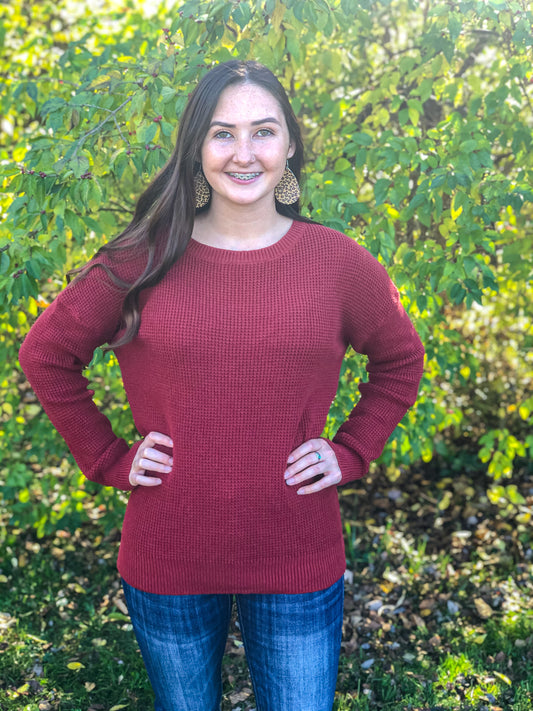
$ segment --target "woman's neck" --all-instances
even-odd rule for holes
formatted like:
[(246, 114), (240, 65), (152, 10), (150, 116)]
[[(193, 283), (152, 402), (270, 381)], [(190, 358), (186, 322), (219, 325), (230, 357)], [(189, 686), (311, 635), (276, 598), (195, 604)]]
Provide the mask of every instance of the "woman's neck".
[(292, 222), (290, 218), (281, 215), (274, 209), (267, 214), (255, 206), (242, 206), (242, 209), (237, 209), (233, 206), (229, 211), (223, 206), (211, 206), (208, 212), (198, 215), (195, 220), (192, 236), (195, 240), (207, 245), (230, 250), (250, 250), (263, 248), (275, 243), (287, 232)]

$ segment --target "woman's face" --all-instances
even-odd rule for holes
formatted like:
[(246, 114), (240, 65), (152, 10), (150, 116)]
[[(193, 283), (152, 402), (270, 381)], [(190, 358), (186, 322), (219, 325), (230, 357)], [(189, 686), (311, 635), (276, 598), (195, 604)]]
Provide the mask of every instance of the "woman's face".
[(254, 84), (239, 84), (227, 88), (222, 92), (212, 118), (210, 126), (202, 146), (201, 155), (203, 172), (212, 189), (211, 207), (215, 209), (222, 204), (233, 206), (255, 205), (274, 208), (274, 190), (283, 175), (287, 160), (294, 152), (283, 112), (277, 100), (266, 90)]

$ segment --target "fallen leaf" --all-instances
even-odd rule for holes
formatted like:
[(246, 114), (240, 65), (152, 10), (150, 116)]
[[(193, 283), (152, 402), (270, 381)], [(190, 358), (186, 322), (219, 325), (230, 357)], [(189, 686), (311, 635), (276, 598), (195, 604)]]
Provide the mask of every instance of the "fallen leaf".
[(453, 615), (455, 615), (459, 613), (460, 607), (457, 603), (451, 600), (447, 600), (447, 608), (449, 613)]
[(428, 598), (421, 601), (419, 607), (422, 610), (427, 609), (431, 610), (435, 605), (436, 601), (434, 598)]
[(380, 584), (381, 589), (385, 594), (389, 594), (393, 589), (394, 588), (394, 584), (390, 581), (386, 581), (386, 582)]
[(492, 616), (493, 612), (492, 608), (481, 598), (475, 598), (474, 603), (478, 614), (481, 618), (486, 619)]
[(252, 693), (251, 689), (243, 688), (241, 691), (230, 694), (229, 699), (232, 705), (240, 701), (245, 701)]
[(129, 612), (126, 605), (121, 598), (114, 598), (113, 601), (116, 607), (125, 615), (129, 615)]
[(494, 670), (494, 675), (501, 679), (503, 681), (510, 686), (511, 686), (512, 683), (510, 679), (505, 675), (499, 672), (495, 671)]
[(67, 663), (67, 668), (71, 670), (78, 670), (82, 668), (85, 668), (84, 665), (78, 662), (72, 662), (68, 664)]

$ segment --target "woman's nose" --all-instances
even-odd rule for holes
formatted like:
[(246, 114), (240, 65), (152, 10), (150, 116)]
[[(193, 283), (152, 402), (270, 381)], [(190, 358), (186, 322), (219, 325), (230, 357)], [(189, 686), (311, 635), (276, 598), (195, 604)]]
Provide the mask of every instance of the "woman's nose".
[(241, 139), (235, 142), (235, 151), (234, 153), (235, 161), (241, 164), (245, 164), (246, 165), (252, 163), (255, 159), (253, 152), (253, 148), (250, 139)]

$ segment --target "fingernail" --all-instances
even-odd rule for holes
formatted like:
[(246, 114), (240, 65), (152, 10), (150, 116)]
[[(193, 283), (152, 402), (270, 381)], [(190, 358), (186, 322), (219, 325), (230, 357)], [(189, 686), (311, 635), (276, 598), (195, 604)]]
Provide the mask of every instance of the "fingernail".
[(286, 480), (286, 483), (290, 485), (294, 484), (295, 482), (295, 480), (291, 478), (290, 478)]
[(297, 490), (297, 494), (305, 495), (306, 492), (302, 489), (298, 489), (300, 490)]
[(291, 476), (289, 472), (287, 470), (284, 474), (284, 478), (287, 479)]
[(173, 459), (171, 456), (169, 459), (169, 465), (172, 465), (173, 463)]
[(287, 460), (287, 462), (291, 463), (293, 461), (293, 457), (294, 456), (290, 455)]

